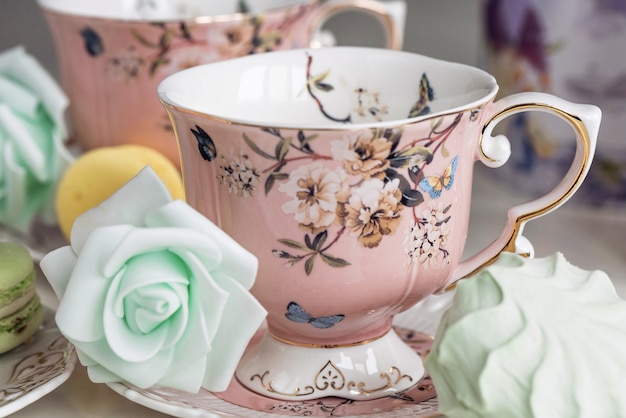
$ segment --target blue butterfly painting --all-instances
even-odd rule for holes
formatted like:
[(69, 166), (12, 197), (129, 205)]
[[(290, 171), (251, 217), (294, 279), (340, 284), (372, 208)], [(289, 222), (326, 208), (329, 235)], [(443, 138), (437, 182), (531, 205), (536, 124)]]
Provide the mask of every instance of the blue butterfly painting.
[(317, 328), (322, 329), (330, 328), (343, 320), (345, 316), (341, 314), (328, 316), (314, 317), (307, 312), (297, 303), (292, 301), (287, 305), (287, 313), (284, 315), (291, 321), (299, 323), (308, 323)]
[(422, 179), (418, 184), (422, 190), (429, 193), (430, 197), (434, 199), (440, 197), (443, 189), (448, 190), (451, 188), (454, 182), (454, 177), (458, 162), (458, 157), (454, 157), (446, 168), (441, 176), (429, 176)]

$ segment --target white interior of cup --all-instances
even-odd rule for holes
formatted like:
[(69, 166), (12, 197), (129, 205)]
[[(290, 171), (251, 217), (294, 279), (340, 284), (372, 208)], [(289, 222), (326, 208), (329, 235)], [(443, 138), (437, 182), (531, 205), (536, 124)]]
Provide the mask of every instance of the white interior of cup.
[[(303, 49), (265, 53), (195, 67), (173, 74), (159, 84), (158, 93), (162, 101), (173, 106), (235, 122), (274, 127), (318, 127), (370, 123), (376, 124), (447, 113), (477, 107), (496, 95), (497, 85), (494, 78), (482, 70), (465, 65), (438, 60), (412, 53), (382, 49), (354, 47), (335, 47), (318, 49)], [(411, 113), (424, 93), (422, 83), (425, 76), (433, 94), (425, 103), (419, 116)]]
[(80, 16), (127, 20), (172, 20), (202, 17), (221, 16), (244, 12), (256, 13), (273, 9), (284, 8), (308, 2), (312, 0), (38, 0), (39, 5), (45, 9), (51, 10), (56, 12)]

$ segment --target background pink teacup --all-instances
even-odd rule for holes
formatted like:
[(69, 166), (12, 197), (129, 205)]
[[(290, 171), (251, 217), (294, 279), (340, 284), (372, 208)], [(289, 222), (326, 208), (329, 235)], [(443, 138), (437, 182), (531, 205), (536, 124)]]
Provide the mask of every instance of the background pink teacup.
[(69, 115), (72, 138), (82, 151), (104, 146), (132, 143), (152, 146), (178, 164), (179, 158), (176, 143), (169, 121), (155, 94), (157, 84), (166, 76), (188, 67), (267, 51), (323, 45), (325, 39), (321, 32), (324, 22), (337, 13), (355, 10), (370, 13), (383, 26), (388, 48), (401, 49), (405, 9), (404, 1), (384, 3), (373, 0), (288, 0), (238, 1), (160, 0), (154, 1), (132, 0), (38, 0), (49, 24), (56, 49), (62, 84), (70, 99)]
[[(357, 399), (377, 398), (402, 391), (418, 383), (424, 373), (419, 357), (404, 345), (391, 329), (393, 316), (493, 260), (502, 250), (531, 254), (520, 234), (526, 221), (555, 209), (577, 190), (591, 165), (601, 114), (595, 106), (573, 104), (543, 93), (524, 93), (493, 101), (498, 89), (493, 77), (478, 69), (405, 52), (369, 48), (341, 47), (273, 52), (196, 67), (168, 77), (159, 85), (158, 94), (171, 118), (179, 142), (187, 201), (259, 258), (259, 273), (252, 292), (268, 311), (268, 332), (261, 343), (245, 355), (236, 374), (244, 386), (268, 396), (291, 400), (335, 396)], [(495, 124), (511, 114), (531, 110), (549, 112), (562, 118), (577, 134), (577, 158), (560, 184), (544, 197), (510, 209), (507, 228), (493, 244), (468, 260), (461, 261), (468, 228), (473, 167), (477, 159), (492, 167), (502, 165), (510, 155), (507, 138), (490, 136)]]

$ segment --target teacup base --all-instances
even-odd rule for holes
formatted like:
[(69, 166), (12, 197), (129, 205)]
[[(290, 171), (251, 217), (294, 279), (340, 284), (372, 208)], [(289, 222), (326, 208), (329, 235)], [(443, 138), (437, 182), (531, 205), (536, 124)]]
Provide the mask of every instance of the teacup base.
[(328, 348), (293, 344), (279, 340), (267, 332), (259, 343), (243, 355), (235, 375), (240, 383), (250, 390), (265, 396), (289, 401), (318, 399), (331, 396), (355, 400), (365, 400), (376, 399), (397, 394), (417, 384), (424, 377), (424, 369), (422, 361), (418, 354), (399, 338), (393, 328), (380, 338), (360, 344)]

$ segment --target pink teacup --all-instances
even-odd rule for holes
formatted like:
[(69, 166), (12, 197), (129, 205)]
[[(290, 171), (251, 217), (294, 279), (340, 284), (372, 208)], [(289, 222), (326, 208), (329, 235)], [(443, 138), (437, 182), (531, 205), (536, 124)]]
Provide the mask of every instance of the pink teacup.
[(178, 164), (179, 158), (176, 142), (168, 118), (155, 94), (157, 85), (164, 77), (188, 67), (261, 52), (319, 45), (325, 41), (320, 29), (332, 15), (354, 10), (367, 12), (377, 19), (385, 31), (388, 48), (401, 49), (406, 4), (401, 0), (385, 3), (372, 0), (265, 0), (243, 1), (227, 0), (211, 1), (189, 0), (38, 0), (50, 27), (56, 49), (62, 84), (70, 99), (69, 115), (73, 141), (83, 150), (126, 143), (134, 143), (153, 147)]
[[(596, 106), (573, 104), (543, 93), (524, 93), (493, 101), (498, 89), (493, 77), (479, 69), (404, 52), (370, 48), (340, 47), (273, 52), (191, 68), (164, 79), (157, 91), (170, 116), (179, 142), (187, 201), (259, 258), (259, 274), (252, 292), (268, 311), (268, 331), (262, 341), (243, 357), (236, 376), (247, 388), (271, 397), (292, 400), (334, 396), (356, 399), (370, 399), (398, 393), (418, 383), (424, 373), (420, 358), (400, 340), (391, 327), (394, 315), (493, 261), (501, 251), (533, 252), (521, 235), (525, 222), (559, 207), (580, 187), (593, 158), (601, 114)], [(563, 118), (577, 135), (577, 158), (560, 184), (544, 197), (510, 209), (507, 228), (493, 244), (468, 260), (461, 261), (468, 229), (473, 167), (477, 159), (492, 168), (503, 164), (511, 152), (505, 136), (491, 137), (492, 128), (508, 115), (531, 110), (548, 112)]]

